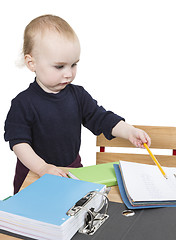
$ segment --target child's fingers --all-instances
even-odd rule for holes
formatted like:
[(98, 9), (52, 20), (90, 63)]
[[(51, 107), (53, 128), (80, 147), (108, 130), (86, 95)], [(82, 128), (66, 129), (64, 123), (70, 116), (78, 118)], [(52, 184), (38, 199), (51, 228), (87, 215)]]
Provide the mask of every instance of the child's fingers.
[(60, 168), (55, 166), (51, 164), (46, 164), (41, 170), (39, 175), (42, 176), (45, 174), (50, 174), (64, 177), (68, 177), (66, 173), (61, 169)]
[(147, 133), (143, 131), (142, 131), (140, 135), (141, 145), (142, 149), (144, 147), (143, 144), (146, 143), (149, 147), (151, 144), (151, 140)]
[(148, 146), (149, 148), (151, 144), (151, 140), (149, 136), (147, 136), (149, 135), (145, 133), (145, 136), (146, 142), (145, 142)]
[(129, 139), (133, 145), (134, 144), (136, 147), (143, 148), (144, 148), (144, 145), (142, 144), (146, 143), (149, 147), (151, 144), (151, 140), (147, 133), (144, 131), (140, 129), (135, 129), (135, 130), (132, 135), (131, 135)]
[(58, 169), (59, 176), (66, 177), (68, 178), (67, 174), (59, 168)]

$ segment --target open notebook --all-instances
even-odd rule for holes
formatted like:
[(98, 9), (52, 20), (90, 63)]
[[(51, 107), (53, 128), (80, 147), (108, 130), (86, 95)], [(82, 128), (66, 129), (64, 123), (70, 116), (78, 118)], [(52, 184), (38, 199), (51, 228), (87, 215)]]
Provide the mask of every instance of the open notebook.
[(129, 202), (131, 206), (143, 207), (148, 206), (148, 207), (167, 206), (176, 206), (176, 168), (168, 167), (163, 167), (163, 169), (167, 175), (168, 179), (163, 176), (157, 166), (123, 161), (119, 161), (119, 165), (114, 165), (117, 177), (120, 192), (123, 200), (125, 197), (121, 190), (124, 190), (126, 197)]

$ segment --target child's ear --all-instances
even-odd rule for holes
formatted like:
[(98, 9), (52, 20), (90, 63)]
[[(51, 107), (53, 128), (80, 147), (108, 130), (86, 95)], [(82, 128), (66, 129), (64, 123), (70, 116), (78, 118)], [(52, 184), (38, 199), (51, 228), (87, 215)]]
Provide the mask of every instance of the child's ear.
[(24, 57), (25, 65), (33, 72), (35, 72), (35, 60), (30, 54), (26, 54)]

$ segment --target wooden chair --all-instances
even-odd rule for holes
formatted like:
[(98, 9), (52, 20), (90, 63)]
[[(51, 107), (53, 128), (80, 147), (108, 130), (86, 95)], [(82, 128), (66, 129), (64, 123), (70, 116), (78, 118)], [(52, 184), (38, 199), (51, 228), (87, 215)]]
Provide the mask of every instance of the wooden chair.
[[(120, 138), (115, 138), (111, 140), (107, 140), (104, 136), (103, 134), (102, 134), (97, 137), (97, 143), (96, 145), (100, 147), (100, 152), (96, 152), (96, 164), (111, 162), (122, 160), (137, 162), (141, 163), (154, 164), (153, 161), (149, 155), (146, 150), (144, 150), (146, 154), (136, 153), (126, 153), (110, 152), (106, 152), (105, 147), (114, 147), (133, 148), (135, 147), (127, 140)], [(170, 167), (175, 165), (176, 157), (176, 127), (172, 127), (152, 126), (144, 126), (136, 125), (135, 127), (142, 129), (147, 132), (151, 139), (151, 144), (150, 148), (161, 149), (172, 149), (172, 151), (171, 155), (155, 155), (155, 156), (162, 166), (166, 166)]]

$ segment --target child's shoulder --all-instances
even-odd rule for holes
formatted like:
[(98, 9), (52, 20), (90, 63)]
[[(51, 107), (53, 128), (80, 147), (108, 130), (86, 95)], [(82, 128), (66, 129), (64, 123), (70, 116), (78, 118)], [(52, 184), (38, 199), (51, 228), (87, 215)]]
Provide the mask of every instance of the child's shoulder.
[(70, 89), (76, 93), (76, 94), (80, 94), (80, 95), (88, 93), (83, 86), (79, 85), (72, 84), (68, 85)]
[(80, 90), (81, 92), (84, 88), (80, 85), (72, 84), (72, 83), (68, 85), (71, 89)]
[(18, 99), (16, 100), (20, 100), (21, 98), (21, 100), (26, 99), (26, 98), (29, 94), (27, 90), (28, 89), (24, 90), (16, 95), (13, 100)]
[(29, 100), (30, 102), (31, 96), (30, 85), (28, 88), (22, 91), (15, 96), (12, 100), (14, 102), (23, 102), (24, 103)]

